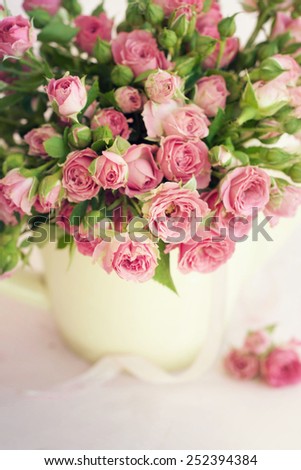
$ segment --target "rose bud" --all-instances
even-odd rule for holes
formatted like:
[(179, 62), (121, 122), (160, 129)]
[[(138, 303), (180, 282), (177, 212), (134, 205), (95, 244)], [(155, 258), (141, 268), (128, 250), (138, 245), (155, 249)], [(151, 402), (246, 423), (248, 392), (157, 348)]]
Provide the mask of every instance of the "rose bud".
[(93, 49), (93, 54), (96, 58), (99, 64), (106, 64), (110, 62), (112, 58), (111, 46), (109, 42), (102, 40), (98, 38), (96, 43)]
[(159, 44), (165, 49), (169, 50), (175, 47), (177, 43), (177, 36), (175, 32), (169, 29), (165, 28), (159, 33), (158, 40)]
[(46, 176), (41, 182), (39, 187), (38, 196), (34, 206), (37, 211), (41, 213), (47, 213), (54, 209), (59, 207), (65, 192), (62, 186), (61, 177), (61, 171), (60, 171), (52, 175)]
[(289, 170), (288, 174), (294, 182), (298, 184), (301, 183), (301, 163), (296, 163), (298, 164), (293, 165), (291, 169)]
[(104, 189), (118, 189), (125, 186), (128, 178), (128, 166), (123, 156), (108, 150), (103, 152), (101, 156), (96, 159), (93, 171), (93, 177), (94, 181)]
[(95, 130), (99, 127), (108, 126), (112, 132), (114, 137), (119, 136), (127, 140), (130, 135), (130, 130), (127, 121), (126, 117), (122, 113), (118, 111), (113, 108), (105, 108), (97, 112), (92, 119), (91, 124), (91, 129)]
[(123, 86), (128, 85), (133, 81), (134, 77), (134, 75), (130, 67), (123, 65), (118, 64), (114, 67), (111, 73), (111, 77), (113, 84), (120, 87)]
[(230, 94), (227, 89), (225, 80), (222, 76), (218, 75), (211, 75), (211, 76), (202, 78), (196, 83), (194, 99), (195, 104), (202, 108), (208, 117), (215, 117), (219, 109), (224, 110), (226, 106), (226, 102), (227, 98)]
[(179, 76), (171, 74), (166, 71), (160, 70), (150, 74), (147, 79), (145, 83), (145, 89), (146, 93), (150, 100), (160, 104), (165, 103), (173, 99), (177, 99), (178, 98), (183, 99), (183, 91), (182, 93), (183, 80)]
[(239, 160), (235, 155), (230, 149), (223, 145), (220, 146), (217, 146), (212, 148), (209, 153), (210, 161), (213, 166), (218, 166), (229, 169), (237, 167), (243, 164), (248, 164), (248, 156), (239, 151), (239, 155), (245, 156), (245, 161), (242, 162), (240, 158)]
[(32, 47), (36, 39), (36, 35), (32, 28), (31, 24), (28, 19), (21, 17), (23, 16), (17, 15), (19, 16), (10, 16), (6, 17), (0, 21), (0, 58), (2, 59), (7, 56), (14, 57), (21, 57), (28, 50)]
[(277, 347), (270, 352), (266, 358), (264, 358), (261, 364), (261, 374), (265, 381), (272, 387), (280, 387), (297, 384), (301, 382), (301, 362), (298, 354), (295, 350), (284, 347)]
[(204, 2), (203, 0), (184, 0), (186, 1), (180, 0), (152, 0), (154, 3), (160, 5), (163, 9), (166, 17), (169, 17), (173, 12), (175, 10), (183, 5), (183, 3), (186, 4), (193, 5), (197, 13), (201, 13), (203, 9), (204, 5), (203, 6)]
[(196, 14), (189, 5), (185, 5), (176, 9), (172, 14), (169, 19), (169, 28), (175, 32), (178, 38), (181, 38), (191, 36), (195, 30), (196, 22)]
[(150, 24), (155, 26), (162, 23), (164, 19), (164, 12), (161, 6), (153, 3), (149, 3), (146, 9), (145, 15), (146, 21), (148, 21)]
[(285, 185), (281, 184), (279, 181), (270, 191), (270, 199), (268, 203), (265, 208), (265, 210), (269, 215), (273, 215), (277, 217), (295, 217), (297, 210), (301, 203), (301, 188), (295, 187), (285, 183)]
[(143, 104), (141, 95), (137, 89), (129, 86), (123, 86), (125, 87), (118, 88), (115, 92), (115, 99), (118, 106), (123, 113), (127, 114), (136, 112), (141, 110)]
[(111, 34), (113, 23), (113, 21), (108, 18), (104, 12), (98, 16), (94, 16), (82, 15), (78, 16), (75, 20), (75, 26), (80, 29), (75, 39), (78, 46), (84, 51), (91, 55), (98, 38), (107, 41), (111, 41)]
[(44, 146), (45, 142), (52, 137), (59, 135), (54, 128), (50, 125), (46, 124), (38, 128), (33, 129), (24, 136), (24, 140), (29, 146), (28, 155), (41, 157), (43, 158), (49, 156)]
[(29, 12), (36, 9), (42, 9), (46, 11), (51, 15), (53, 16), (57, 13), (59, 9), (61, 4), (61, 0), (24, 0), (23, 5), (24, 10)]
[(264, 353), (269, 349), (272, 344), (271, 336), (270, 335), (267, 331), (263, 330), (258, 330), (260, 331), (253, 331), (248, 334), (246, 339), (244, 343), (244, 348), (249, 352), (258, 355), (260, 355)]
[(83, 149), (87, 147), (88, 147), (91, 142), (92, 138), (92, 133), (89, 127), (86, 126), (81, 124), (74, 124), (71, 128), (68, 135), (68, 141), (71, 146), (77, 149)]
[(2, 165), (2, 170), (4, 175), (9, 171), (15, 168), (21, 168), (24, 164), (25, 155), (21, 153), (10, 153), (6, 156), (5, 160)]
[(62, 78), (57, 80), (53, 79), (50, 80), (46, 90), (49, 99), (55, 112), (61, 117), (76, 120), (78, 114), (85, 106), (87, 102), (87, 93), (85, 85), (81, 79), (76, 76), (66, 75)]
[(14, 205), (23, 212), (31, 216), (31, 209), (35, 201), (36, 196), (37, 182), (36, 178), (32, 176), (28, 177), (23, 176), (18, 169), (13, 169), (8, 172), (4, 178), (0, 180), (0, 184), (2, 187), (3, 194), (6, 199), (11, 200)]

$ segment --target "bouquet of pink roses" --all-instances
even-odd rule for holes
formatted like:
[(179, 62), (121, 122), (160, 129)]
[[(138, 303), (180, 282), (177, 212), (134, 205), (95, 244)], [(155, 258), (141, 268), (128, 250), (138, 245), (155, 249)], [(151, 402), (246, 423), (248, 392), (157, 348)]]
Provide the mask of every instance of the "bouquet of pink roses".
[[(245, 11), (257, 12), (258, 21), (254, 32), (242, 49), (236, 36), (236, 16), (224, 18), (217, 0), (129, 0), (124, 21), (116, 29), (101, 4), (89, 15), (83, 15), (78, 0), (25, 0), (23, 6), (30, 19), (12, 14), (5, 5), (0, 12), (0, 93), (0, 241), (1, 245), (0, 276), (6, 277), (27, 260), (32, 243), (42, 244), (54, 232), (58, 250), (67, 247), (95, 260), (109, 273), (114, 270), (121, 278), (142, 282), (153, 278), (174, 290), (169, 267), (169, 252), (177, 249), (179, 269), (184, 273), (195, 271), (206, 273), (215, 270), (232, 256), (236, 243), (248, 235), (259, 213), (263, 212), (274, 224), (282, 217), (293, 216), (301, 200), (301, 155), (286, 151), (278, 142), (284, 133), (301, 139), (301, 17), (300, 2), (291, 0), (242, 0)], [(262, 43), (257, 38), (262, 29), (266, 37)]]

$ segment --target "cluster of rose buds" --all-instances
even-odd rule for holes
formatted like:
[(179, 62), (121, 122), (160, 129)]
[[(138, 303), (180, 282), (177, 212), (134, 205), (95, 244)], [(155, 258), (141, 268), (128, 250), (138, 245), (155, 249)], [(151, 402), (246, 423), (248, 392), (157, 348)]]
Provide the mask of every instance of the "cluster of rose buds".
[(259, 378), (272, 387), (282, 387), (299, 383), (301, 382), (301, 342), (297, 340), (291, 340), (285, 344), (279, 345), (275, 344), (272, 335), (275, 326), (251, 332), (247, 335), (242, 348), (234, 348), (229, 352), (224, 361), (225, 367), (229, 374), (238, 379), (243, 380), (251, 380)]
[[(249, 236), (259, 214), (264, 214), (272, 227), (283, 217), (293, 217), (301, 203), (301, 155), (282, 148), (278, 143), (283, 134), (290, 134), (299, 143), (301, 139), (301, 106), (300, 7), (293, 1), (243, 1), (244, 10), (258, 12), (258, 23), (245, 48), (241, 48), (236, 35), (235, 16), (224, 18), (218, 0), (137, 0), (128, 4), (124, 21), (115, 28), (102, 3), (89, 15), (83, 15), (78, 0), (25, 0), (23, 6), (29, 17), (13, 16), (6, 7), (0, 10), (0, 97), (0, 238), (4, 254), (0, 261), (0, 275), (12, 272), (26, 256), (33, 232), (43, 223), (58, 229), (59, 247), (74, 244), (80, 253), (93, 258), (108, 272), (114, 271), (123, 279), (144, 282), (154, 277), (174, 289), (168, 268), (170, 252), (177, 252), (179, 270), (183, 273), (211, 273), (232, 258), (237, 243)], [(258, 33), (266, 25), (271, 27), (268, 39), (258, 43)]]

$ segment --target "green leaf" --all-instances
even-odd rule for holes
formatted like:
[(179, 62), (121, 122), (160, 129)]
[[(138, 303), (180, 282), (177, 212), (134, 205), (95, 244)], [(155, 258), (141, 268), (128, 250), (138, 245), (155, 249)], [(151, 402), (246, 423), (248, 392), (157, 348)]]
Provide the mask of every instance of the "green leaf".
[(104, 2), (102, 2), (93, 10), (92, 15), (92, 16), (96, 16), (97, 17), (102, 13), (105, 11), (104, 8)]
[(82, 109), (81, 115), (83, 115), (87, 108), (98, 98), (99, 94), (99, 84), (98, 80), (95, 80), (93, 84), (89, 90), (87, 96), (87, 101), (86, 105), (83, 110)]
[(81, 202), (75, 206), (71, 214), (70, 221), (70, 223), (73, 227), (74, 225), (79, 226), (81, 221), (84, 217), (86, 213), (89, 203), (89, 201), (83, 201)]
[(131, 146), (129, 142), (121, 137), (119, 136), (117, 136), (113, 144), (109, 149), (110, 151), (115, 153), (121, 155), (125, 154), (126, 152), (130, 147)]
[(49, 156), (53, 158), (60, 159), (64, 158), (69, 152), (69, 148), (67, 147), (63, 138), (64, 137), (54, 136), (44, 142), (44, 147)]
[(170, 272), (170, 255), (165, 253), (165, 244), (161, 241), (159, 241), (160, 259), (153, 279), (164, 286), (170, 288), (174, 293), (178, 294)]
[(44, 27), (38, 36), (38, 39), (42, 42), (48, 43), (49, 42), (55, 42), (59, 44), (66, 44), (70, 42), (76, 35), (79, 30), (80, 29), (76, 28), (64, 24), (56, 19), (51, 21), (48, 25)]
[(220, 108), (217, 114), (210, 127), (209, 128), (209, 134), (206, 140), (209, 146), (210, 147), (211, 147), (215, 137), (223, 126), (224, 125), (225, 115), (224, 111)]
[(114, 90), (112, 90), (112, 91), (104, 93), (100, 93), (99, 96), (99, 100), (100, 106), (101, 108), (112, 107), (117, 107)]
[(157, 69), (153, 69), (145, 71), (140, 74), (135, 78), (134, 83), (138, 83), (143, 81), (147, 79), (150, 74), (157, 72)]
[(58, 239), (57, 244), (57, 249), (63, 249), (70, 245), (70, 244), (72, 240), (72, 236), (66, 232)]

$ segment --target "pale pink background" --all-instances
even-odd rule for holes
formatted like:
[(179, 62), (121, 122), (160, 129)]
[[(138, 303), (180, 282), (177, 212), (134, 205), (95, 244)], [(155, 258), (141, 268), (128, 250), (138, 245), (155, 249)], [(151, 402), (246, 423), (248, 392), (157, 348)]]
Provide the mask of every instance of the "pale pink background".
[[(272, 390), (257, 383), (240, 383), (232, 380), (225, 375), (218, 361), (214, 369), (203, 378), (192, 384), (164, 386), (145, 384), (125, 375), (103, 385), (90, 379), (78, 387), (63, 393), (52, 393), (52, 387), (88, 370), (88, 364), (74, 356), (62, 343), (48, 314), (19, 304), (17, 300), (0, 298), (0, 448), (5, 449), (198, 449), (202, 448), (247, 449), (301, 449), (301, 387), (295, 387), (282, 390)], [(236, 315), (225, 339), (225, 347), (231, 342), (240, 341), (246, 329), (280, 321), (279, 338), (286, 338), (293, 334), (301, 338), (300, 303), (300, 225), (282, 250), (259, 272), (250, 285), (246, 286), (236, 306)], [(243, 38), (252, 27), (253, 15), (243, 17), (238, 31)], [(119, 12), (120, 19), (124, 1), (106, 1), (109, 13)], [(230, 14), (238, 10), (239, 1), (224, 0), (224, 11)], [(20, 0), (9, 0), (8, 4), (15, 15), (19, 12)], [(97, 2), (90, 0), (83, 2), (89, 11)], [(33, 390), (45, 390), (37, 395)]]

